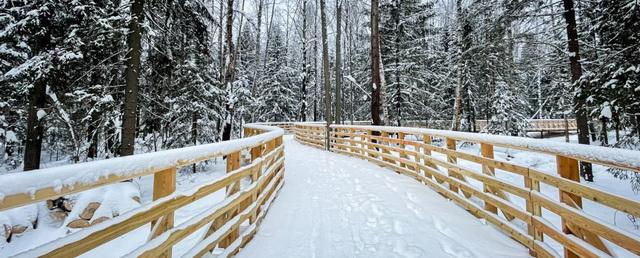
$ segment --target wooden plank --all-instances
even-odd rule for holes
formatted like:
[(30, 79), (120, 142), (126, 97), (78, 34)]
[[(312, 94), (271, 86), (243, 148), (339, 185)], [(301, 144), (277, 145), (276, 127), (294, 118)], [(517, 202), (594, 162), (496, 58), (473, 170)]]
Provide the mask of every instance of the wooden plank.
[[(186, 222), (191, 224), (183, 224), (165, 233), (162, 243), (157, 243), (152, 246), (146, 245), (139, 248), (140, 250), (144, 251), (140, 257), (156, 257), (158, 253), (160, 253), (172, 247), (177, 243), (181, 241), (191, 234), (212, 221), (219, 221), (223, 218), (226, 218), (226, 223), (234, 217), (228, 217), (224, 214), (228, 214), (238, 207), (239, 204), (245, 200), (250, 198), (258, 189), (264, 189), (264, 185), (268, 182), (267, 177), (261, 177), (258, 182), (247, 189), (243, 189), (243, 192), (234, 194), (225, 204), (218, 209), (210, 213), (206, 214), (196, 221)], [(266, 172), (265, 175), (271, 175), (275, 173), (274, 166)], [(222, 241), (229, 238), (229, 234), (226, 234), (224, 239), (220, 240), (219, 245), (221, 245)], [(285, 160), (280, 158), (276, 164), (279, 164)], [(218, 230), (224, 223), (215, 229)]]
[[(229, 173), (239, 168), (240, 166), (240, 152), (236, 152), (228, 155), (227, 158), (226, 170), (228, 174)], [(221, 248), (225, 248), (237, 238), (239, 234), (237, 229), (231, 232), (226, 239), (222, 240), (219, 245)], [(240, 190), (240, 180), (234, 182), (231, 186), (227, 187), (226, 195), (230, 196), (236, 193)], [(239, 206), (226, 213), (228, 217), (232, 217), (236, 216), (239, 212)], [(272, 140), (267, 143), (268, 148), (267, 148), (269, 152), (275, 149), (276, 140)], [(216, 222), (213, 223), (216, 224)]]
[[(481, 146), (481, 155), (486, 158), (493, 159), (494, 157), (494, 153), (493, 146), (489, 144), (482, 143)], [(494, 168), (489, 166), (485, 164), (482, 164), (482, 172), (487, 175), (494, 176), (495, 176), (495, 173)], [(497, 214), (497, 207), (485, 202), (485, 206), (484, 208), (488, 211)], [(489, 193), (493, 192), (490, 186), (486, 184), (483, 184), (483, 191), (487, 193)]]
[[(579, 182), (580, 179), (578, 161), (574, 159), (563, 156), (556, 156), (557, 170), (558, 174), (563, 178)], [(567, 203), (575, 203), (578, 207), (582, 207), (582, 201), (580, 197), (574, 194), (565, 191), (559, 190), (560, 198), (560, 202)], [(562, 217), (561, 221), (562, 227), (562, 231), (567, 234), (573, 234), (567, 225), (567, 219), (569, 218)], [(569, 248), (565, 247), (565, 258), (579, 258), (578, 254), (574, 252)]]
[[(451, 138), (446, 138), (446, 145), (449, 150), (456, 150), (456, 140)], [(453, 164), (457, 163), (457, 159), (455, 156), (451, 155), (447, 155), (447, 162)], [(451, 191), (458, 193), (458, 188), (452, 185), (449, 186), (449, 187)], [(456, 174), (450, 169), (446, 170), (448, 171), (449, 176), (453, 176)]]
[(581, 197), (601, 204), (620, 211), (627, 213), (636, 217), (640, 217), (640, 201), (630, 199), (617, 195), (605, 192), (601, 190), (585, 185), (583, 185), (577, 182), (539, 171), (531, 169), (530, 174), (531, 178), (556, 187), (561, 189), (566, 192), (577, 195)]
[[(603, 247), (601, 243), (593, 237), (602, 237), (621, 247), (626, 249), (635, 254), (640, 256), (640, 237), (608, 225), (596, 218), (585, 214), (582, 210), (573, 205), (558, 203), (539, 193), (534, 193), (534, 201), (539, 203), (548, 210), (557, 214), (563, 218), (572, 218), (566, 221), (566, 227), (573, 229), (572, 233), (578, 236), (585, 241), (600, 249)], [(606, 253), (612, 253), (607, 249), (601, 250)], [(588, 231), (593, 233), (583, 233)]]
[[(176, 188), (176, 168), (174, 167), (169, 169), (161, 171), (155, 174), (153, 180), (153, 202), (161, 198), (169, 195), (175, 192)], [(150, 239), (152, 239), (172, 228), (174, 224), (174, 215), (173, 210), (164, 215), (162, 219), (151, 222), (152, 228)], [(159, 255), (159, 257), (171, 257), (172, 255), (171, 249)]]
[[(567, 249), (570, 250), (569, 252), (577, 257), (587, 257), (592, 258), (611, 257), (605, 253), (600, 252), (599, 250), (594, 248), (590, 248), (587, 243), (583, 241), (572, 235), (568, 235), (555, 229), (551, 224), (547, 222), (542, 218), (538, 216), (532, 217), (532, 222), (534, 226), (546, 235), (552, 238), (558, 242)], [(565, 250), (565, 258), (567, 254)]]

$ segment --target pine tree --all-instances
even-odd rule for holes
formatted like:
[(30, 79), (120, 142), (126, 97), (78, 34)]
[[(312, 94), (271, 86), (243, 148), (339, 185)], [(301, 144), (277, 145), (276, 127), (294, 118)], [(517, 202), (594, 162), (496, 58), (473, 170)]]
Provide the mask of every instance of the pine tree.
[(287, 58), (281, 29), (277, 26), (274, 26), (270, 34), (272, 38), (268, 49), (266, 58), (267, 64), (263, 73), (259, 81), (259, 92), (257, 100), (259, 105), (257, 111), (259, 121), (291, 121), (295, 120), (297, 111), (296, 104), (298, 102), (296, 94), (296, 85), (300, 85), (296, 78), (299, 78), (295, 70), (287, 66), (285, 60)]
[(381, 7), (381, 12), (382, 58), (385, 65), (385, 72), (388, 83), (387, 88), (388, 101), (391, 106), (391, 116), (396, 125), (402, 125), (401, 121), (407, 118), (416, 118), (424, 112), (422, 97), (426, 94), (425, 87), (424, 73), (426, 64), (427, 52), (425, 39), (428, 33), (427, 22), (432, 14), (432, 4), (416, 0), (409, 1), (384, 1)]

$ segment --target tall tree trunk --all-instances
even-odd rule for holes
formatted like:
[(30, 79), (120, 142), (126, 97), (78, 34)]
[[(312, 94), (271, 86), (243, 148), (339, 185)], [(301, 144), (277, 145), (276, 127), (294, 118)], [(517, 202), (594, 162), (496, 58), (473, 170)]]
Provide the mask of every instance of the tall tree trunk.
[(325, 114), (326, 126), (326, 135), (325, 139), (326, 149), (329, 150), (330, 138), (329, 140), (330, 132), (330, 125), (332, 120), (331, 109), (331, 94), (329, 58), (328, 50), (327, 27), (325, 9), (326, 9), (325, 0), (320, 0), (321, 25), (322, 41), (322, 51), (323, 73), (324, 95)]
[(464, 37), (463, 33), (464, 29), (464, 20), (463, 13), (462, 0), (456, 0), (456, 8), (458, 31), (458, 38), (457, 42), (458, 46), (457, 53), (457, 82), (455, 90), (454, 108), (454, 112), (451, 130), (455, 131), (459, 131), (461, 126), (463, 94), (464, 82), (463, 75), (464, 77), (464, 72), (463, 45)]
[(318, 85), (319, 78), (318, 77), (318, 59), (317, 61), (318, 53), (318, 49), (317, 18), (317, 14), (318, 0), (315, 1), (314, 24), (314, 53), (313, 57), (314, 67), (314, 93), (313, 116), (313, 121), (319, 121), (318, 100), (319, 100), (318, 91), (319, 86)]
[(252, 84), (251, 91), (253, 97), (255, 98), (256, 96), (256, 89), (257, 81), (259, 80), (260, 60), (261, 56), (260, 52), (261, 40), (262, 13), (263, 7), (263, 0), (259, 0), (257, 15), (257, 28), (256, 37), (255, 58), (256, 58), (254, 74), (254, 80)]
[[(227, 56), (226, 61), (226, 68), (224, 76), (224, 81), (227, 92), (229, 96), (228, 101), (230, 101), (233, 90), (233, 82), (235, 74), (235, 60), (233, 38), (233, 8), (234, 0), (227, 0), (226, 25), (226, 43), (225, 52)], [(233, 122), (234, 108), (232, 103), (227, 102), (225, 105), (225, 108), (227, 112), (227, 118), (224, 122), (222, 140), (226, 141), (231, 139), (232, 127)]]
[(303, 0), (302, 17), (303, 15), (302, 36), (302, 44), (303, 70), (303, 75), (301, 89), (301, 101), (300, 120), (304, 122), (308, 119), (306, 118), (307, 108), (307, 88), (309, 73), (307, 42), (307, 0)]
[[(353, 49), (355, 48), (354, 45), (355, 41), (353, 40), (354, 34), (353, 26), (354, 22), (349, 19), (353, 15), (351, 11), (351, 6), (349, 6), (349, 2), (347, 2), (348, 7), (346, 8), (347, 12), (347, 17), (345, 26), (348, 31), (347, 35), (348, 41), (347, 45), (349, 54), (348, 59), (349, 66), (348, 64), (349, 75), (353, 75), (353, 70), (354, 65), (353, 58), (354, 53)], [(350, 119), (352, 126), (355, 119), (355, 107), (354, 109), (355, 101), (355, 86), (353, 82), (349, 80), (350, 98), (349, 109)]]
[[(199, 117), (198, 113), (195, 110), (194, 112), (193, 110), (192, 115), (191, 133), (192, 141), (192, 142), (195, 147), (197, 144), (198, 131), (197, 130), (197, 124)], [(195, 173), (196, 173), (196, 166), (195, 162), (192, 166), (192, 172)]]
[(46, 81), (42, 79), (39, 79), (34, 82), (34, 86), (31, 90), (30, 94), (29, 105), (27, 120), (27, 131), (24, 156), (23, 170), (25, 171), (39, 169), (43, 136), (44, 132), (44, 118), (38, 116), (38, 112), (44, 108), (46, 103)]
[(273, 24), (274, 16), (276, 1), (274, 1), (276, 0), (272, 1), (272, 6), (271, 13), (269, 19), (269, 25), (268, 23), (266, 34), (267, 32), (266, 42), (266, 46), (265, 48), (266, 50), (264, 54), (265, 55), (263, 63), (263, 69), (266, 67), (268, 58), (267, 59), (268, 50), (270, 42), (270, 35), (272, 28)]
[(379, 0), (371, 0), (371, 50), (372, 72), (372, 82), (371, 105), (371, 116), (373, 125), (383, 125), (380, 115), (381, 107), (381, 83), (380, 66), (381, 62), (380, 57), (380, 51), (379, 20)]
[(403, 99), (402, 101), (401, 81), (400, 74), (401, 72), (399, 68), (400, 66), (400, 35), (402, 35), (400, 24), (400, 19), (401, 1), (396, 1), (394, 9), (395, 9), (394, 19), (395, 33), (394, 45), (395, 67), (394, 71), (395, 75), (396, 96), (395, 97), (396, 121), (396, 126), (401, 126), (402, 115), (401, 110)]
[(336, 50), (335, 71), (335, 80), (336, 84), (335, 88), (335, 124), (342, 124), (342, 70), (341, 35), (341, 25), (342, 7), (339, 0), (336, 0), (336, 45), (335, 52)]
[(220, 1), (219, 8), (219, 19), (218, 23), (219, 25), (220, 31), (218, 34), (218, 44), (219, 48), (218, 55), (220, 71), (221, 71), (219, 76), (222, 82), (224, 74), (222, 71), (224, 70), (225, 61), (224, 63), (224, 56), (223, 37), (223, 27), (222, 27), (224, 23), (224, 0), (218, 0)]
[(122, 140), (120, 154), (122, 156), (133, 155), (134, 153), (136, 131), (137, 115), (137, 105), (138, 89), (140, 69), (141, 41), (142, 32), (141, 25), (143, 18), (143, 8), (144, 4), (143, 0), (133, 0), (131, 4), (131, 19), (129, 25), (128, 45), (126, 75), (126, 86), (123, 116), (122, 127)]
[[(563, 0), (564, 8), (564, 16), (566, 23), (568, 42), (568, 50), (570, 55), (569, 59), (570, 63), (571, 79), (572, 84), (578, 89), (574, 99), (576, 119), (578, 132), (578, 142), (581, 144), (590, 144), (587, 112), (585, 108), (586, 102), (586, 98), (579, 81), (582, 75), (582, 69), (580, 60), (578, 34), (577, 30), (576, 19), (573, 0)], [(587, 181), (593, 181), (593, 176), (591, 164), (586, 162), (580, 162), (581, 174)]]

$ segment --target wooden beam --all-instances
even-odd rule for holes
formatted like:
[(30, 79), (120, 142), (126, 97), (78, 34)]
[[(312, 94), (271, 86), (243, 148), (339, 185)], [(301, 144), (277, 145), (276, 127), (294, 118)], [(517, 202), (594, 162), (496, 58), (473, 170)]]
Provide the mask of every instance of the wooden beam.
[[(482, 157), (493, 159), (494, 157), (494, 153), (493, 146), (489, 144), (482, 143), (481, 146), (481, 153)], [(482, 173), (491, 176), (495, 176), (495, 172), (494, 168), (489, 166), (486, 164), (482, 164)], [(496, 207), (485, 201), (484, 206), (486, 210), (495, 214), (497, 214), (497, 207)], [(492, 190), (490, 186), (486, 184), (483, 184), (483, 191), (486, 193), (492, 193)]]
[[(153, 191), (153, 202), (161, 198), (169, 195), (175, 192), (176, 186), (176, 168), (174, 167), (169, 169), (158, 172), (159, 173), (154, 174)], [(152, 231), (149, 239), (152, 239), (172, 228), (174, 224), (174, 212), (172, 211), (163, 216), (162, 218), (151, 223), (152, 227)], [(166, 257), (168, 258), (172, 256), (172, 250), (167, 250), (158, 257)]]
[[(570, 180), (580, 182), (579, 167), (578, 160), (559, 155), (556, 156), (557, 170), (558, 174), (562, 177)], [(582, 207), (582, 202), (581, 197), (569, 192), (563, 191), (560, 188), (559, 194), (560, 202), (564, 203), (569, 204), (575, 203), (575, 206)], [(567, 218), (562, 217), (561, 221), (562, 227), (562, 231), (566, 234), (573, 234), (573, 233), (568, 226), (567, 222)], [(565, 258), (577, 258), (580, 256), (570, 249), (566, 247), (564, 248)]]

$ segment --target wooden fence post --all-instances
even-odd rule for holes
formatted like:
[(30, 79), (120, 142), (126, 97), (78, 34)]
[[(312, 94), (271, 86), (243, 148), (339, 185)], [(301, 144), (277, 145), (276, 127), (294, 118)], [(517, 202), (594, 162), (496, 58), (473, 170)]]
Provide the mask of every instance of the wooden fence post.
[[(556, 157), (557, 167), (557, 171), (561, 177), (574, 181), (578, 182), (580, 181), (579, 168), (578, 160), (558, 155)], [(578, 207), (582, 207), (582, 202), (581, 197), (576, 195), (569, 192), (564, 191), (560, 190), (560, 202), (567, 204), (572, 207), (576, 206)], [(561, 221), (562, 225), (562, 229), (564, 233), (569, 234), (574, 234), (568, 227), (568, 222), (566, 218), (562, 217)], [(575, 253), (565, 247), (564, 252), (566, 258), (575, 258), (580, 257)]]
[[(456, 149), (456, 139), (446, 138), (446, 145), (449, 150), (455, 151)], [(451, 155), (447, 155), (447, 161), (450, 163), (455, 164), (457, 163), (457, 159), (455, 156)], [(450, 190), (456, 193), (458, 193), (458, 187), (455, 186), (451, 184), (449, 186)], [(448, 175), (451, 177), (455, 177), (456, 173), (454, 172), (450, 169), (448, 169)]]
[[(153, 199), (154, 201), (171, 194), (175, 192), (176, 186), (176, 169), (177, 168), (174, 167), (158, 172), (154, 174), (153, 191)], [(170, 229), (174, 226), (174, 212), (170, 212), (160, 218), (156, 221), (152, 222), (152, 230), (150, 240), (156, 237)], [(167, 257), (167, 258), (172, 256), (172, 251), (173, 250), (169, 249), (160, 256), (162, 257)]]
[[(494, 149), (492, 145), (481, 143), (481, 153), (482, 157), (493, 159), (494, 157)], [(495, 168), (491, 167), (486, 164), (482, 164), (482, 173), (487, 175), (494, 176), (495, 176)], [(485, 201), (484, 204), (485, 209), (495, 214), (497, 214), (497, 207)], [(485, 183), (483, 183), (483, 191), (486, 193), (490, 193), (492, 192), (489, 186)]]
[[(366, 149), (374, 149), (376, 148), (371, 148), (370, 143), (373, 143), (374, 141), (372, 137), (373, 136), (373, 132), (372, 130), (368, 130), (368, 136), (366, 140)], [(375, 157), (375, 155), (370, 152), (367, 152), (367, 155), (370, 157)]]
[[(239, 168), (240, 168), (240, 151), (227, 155), (226, 173), (229, 173)], [(222, 248), (226, 248), (238, 238), (239, 234), (238, 228), (234, 228), (229, 234), (226, 238), (219, 242), (219, 246)], [(230, 196), (236, 193), (240, 190), (240, 181), (236, 181), (231, 185), (227, 187), (226, 192), (226, 196)], [(226, 218), (220, 222), (220, 226), (225, 224), (229, 220), (235, 216), (239, 214), (239, 207), (235, 207), (234, 209), (228, 212)]]
[[(390, 143), (388, 139), (390, 138), (389, 133), (385, 131), (383, 131), (380, 133), (380, 137), (383, 139), (378, 142), (378, 144), (384, 145), (389, 147)], [(383, 156), (383, 158), (382, 158), (384, 162), (396, 164), (396, 161), (391, 159), (389, 159)], [(387, 148), (383, 147), (381, 149), (382, 153), (386, 154), (390, 154), (390, 152)]]
[[(404, 151), (406, 147), (405, 143), (404, 145), (404, 140), (405, 136), (406, 136), (404, 132), (397, 132), (398, 140), (400, 140), (399, 147), (400, 148)], [(403, 159), (408, 159), (408, 156), (403, 152), (400, 153), (400, 158)], [(405, 163), (402, 163), (402, 161), (399, 165), (404, 168), (406, 167)]]
[[(426, 146), (427, 145), (431, 145), (432, 139), (430, 135), (423, 135), (423, 143), (425, 146), (423, 146), (422, 150), (424, 155), (427, 156), (431, 156), (431, 150), (429, 150)], [(432, 164), (425, 156), (422, 161), (424, 166), (432, 166)], [(427, 173), (427, 171), (423, 171), (424, 175), (430, 177), (428, 178), (432, 178), (431, 175), (431, 173)], [(434, 168), (437, 169), (437, 167)]]
[[(528, 212), (534, 216), (542, 216), (542, 211), (540, 205), (533, 201), (533, 198), (531, 192), (529, 194), (529, 198), (526, 202), (526, 208)], [(536, 228), (533, 224), (533, 222), (529, 222), (527, 226), (528, 234), (534, 238), (534, 240), (543, 241), (543, 235), (541, 231)], [(525, 187), (530, 189), (530, 191), (540, 191), (540, 182), (536, 180), (531, 179), (531, 177), (527, 174), (524, 179), (524, 183)], [(535, 256), (535, 250), (531, 249), (530, 252), (531, 256)]]

